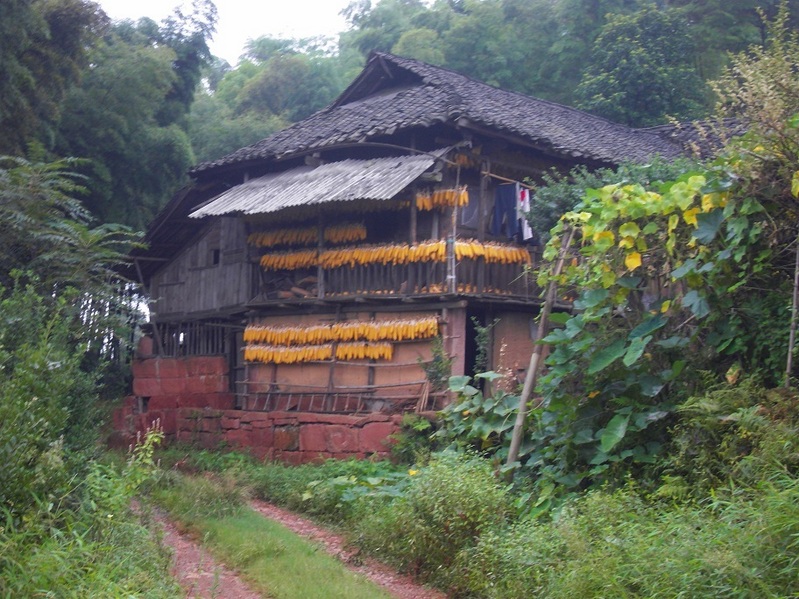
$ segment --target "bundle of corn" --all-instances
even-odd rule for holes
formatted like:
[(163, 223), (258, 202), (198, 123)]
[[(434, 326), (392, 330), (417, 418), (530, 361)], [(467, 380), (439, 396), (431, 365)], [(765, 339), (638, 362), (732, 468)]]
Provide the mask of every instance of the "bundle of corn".
[[(445, 262), (447, 254), (445, 241), (428, 241), (416, 244), (368, 245), (326, 250), (319, 253), (316, 249), (292, 252), (268, 254), (261, 258), (261, 266), (267, 270), (292, 270), (312, 267), (319, 265), (326, 269), (372, 264), (393, 265), (401, 265), (420, 262)], [(529, 253), (524, 248), (496, 243), (482, 243), (473, 239), (455, 242), (455, 252), (457, 260), (483, 258), (486, 263), (509, 264), (527, 264), (531, 262)]]
[(318, 232), (316, 227), (303, 228), (281, 229), (269, 231), (256, 232), (252, 233), (248, 236), (247, 243), (257, 247), (273, 247), (282, 245), (291, 246), (305, 246), (315, 244), (318, 238)]
[(374, 343), (356, 342), (354, 343), (341, 343), (336, 346), (335, 354), (337, 359), (341, 360), (372, 359), (378, 360), (382, 359), (387, 360), (391, 360), (393, 356), (393, 346), (389, 343)]
[(438, 334), (438, 321), (435, 316), (416, 319), (390, 320), (380, 321), (362, 321), (342, 322), (329, 325), (313, 325), (305, 327), (295, 326), (284, 326), (248, 325), (244, 332), (244, 341), (248, 343), (263, 343), (276, 346), (280, 345), (287, 346), (328, 343), (335, 341), (343, 342), (362, 341), (399, 341), (429, 338)]
[(429, 211), (435, 208), (441, 208), (468, 205), (469, 201), (467, 186), (462, 186), (458, 188), (429, 190), (417, 192), (415, 200), (417, 209), (424, 211)]
[(529, 264), (531, 261), (529, 253), (526, 249), (520, 247), (490, 242), (484, 243), (473, 240), (459, 241), (455, 243), (455, 252), (457, 260), (468, 259), (483, 258), (486, 263), (513, 264)]
[(344, 224), (327, 227), (324, 232), (324, 241), (334, 244), (348, 243), (362, 241), (366, 239), (367, 233), (366, 227), (362, 224)]
[(316, 249), (291, 252), (275, 253), (267, 254), (261, 257), (260, 262), (261, 266), (266, 270), (295, 270), (315, 267), (318, 263), (318, 257), (319, 253)]
[(313, 345), (287, 347), (285, 346), (262, 345), (251, 345), (246, 347), (244, 351), (244, 360), (252, 362), (259, 362), (279, 364), (290, 364), (314, 361), (320, 361), (332, 359), (333, 353), (333, 348), (331, 344)]
[(324, 268), (334, 268), (378, 263), (383, 265), (390, 264), (396, 265), (417, 262), (444, 261), (446, 257), (446, 247), (444, 241), (432, 241), (411, 245), (404, 244), (363, 246), (323, 251), (319, 257), (319, 263)]

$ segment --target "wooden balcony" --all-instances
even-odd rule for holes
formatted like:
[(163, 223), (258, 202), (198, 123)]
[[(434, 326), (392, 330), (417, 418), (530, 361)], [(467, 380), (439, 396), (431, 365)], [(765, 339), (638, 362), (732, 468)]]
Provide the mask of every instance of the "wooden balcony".
[(433, 298), (471, 297), (491, 301), (530, 304), (540, 303), (541, 290), (536, 281), (537, 272), (535, 259), (529, 264), (514, 264), (488, 263), (481, 257), (462, 259), (454, 263), (435, 261), (388, 264), (374, 263), (349, 265), (332, 268), (318, 268), (292, 271), (289, 284), (284, 283), (281, 291), (275, 291), (274, 280), (267, 279), (262, 282), (260, 293), (248, 304), (252, 307), (326, 302), (369, 301), (427, 301)]

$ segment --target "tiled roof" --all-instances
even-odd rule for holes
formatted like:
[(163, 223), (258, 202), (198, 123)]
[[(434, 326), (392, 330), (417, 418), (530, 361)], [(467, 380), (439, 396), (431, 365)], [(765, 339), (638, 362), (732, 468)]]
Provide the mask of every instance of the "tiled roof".
[(683, 154), (680, 145), (655, 131), (633, 129), (569, 107), (493, 87), (445, 69), (414, 60), (383, 53), (373, 53), (362, 73), (331, 106), (261, 141), (216, 160), (197, 165), (194, 174), (239, 163), (277, 158), (345, 143), (356, 143), (404, 129), (429, 126), (442, 122), (492, 130), (515, 137), (544, 151), (566, 157), (610, 163), (617, 163), (625, 160), (642, 161), (656, 154), (671, 158)]

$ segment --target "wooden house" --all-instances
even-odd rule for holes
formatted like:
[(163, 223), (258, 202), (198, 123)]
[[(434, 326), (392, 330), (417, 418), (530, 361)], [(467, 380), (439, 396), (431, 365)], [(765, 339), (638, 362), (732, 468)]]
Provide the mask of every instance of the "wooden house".
[[(508, 374), (510, 383), (524, 375), (541, 298), (535, 280), (539, 249), (521, 214), (528, 188), (553, 167), (564, 172), (580, 163), (593, 168), (682, 154), (682, 145), (662, 130), (635, 130), (564, 106), (491, 87), (448, 70), (384, 53), (373, 53), (362, 72), (331, 106), (264, 140), (192, 170), (193, 184), (178, 194), (152, 224), (147, 235), (149, 248), (134, 255), (137, 272), (149, 294), (152, 318), (147, 360), (189, 359), (193, 356), (212, 357), (216, 366), (176, 368), (170, 378), (212, 377), (215, 367), (225, 374), (206, 389), (192, 381), (194, 392), (225, 394), (224, 402), (164, 400), (158, 405), (231, 408), (250, 413), (368, 415), (435, 409), (445, 399), (434, 373), (449, 359), (452, 374), (472, 374), (478, 352), (487, 357), (487, 367)], [(186, 385), (145, 384), (158, 378), (143, 358), (134, 372), (139, 411), (154, 409), (154, 399), (183, 394)], [(328, 442), (313, 441), (319, 455), (339, 455)], [(476, 331), (482, 327), (489, 333), (478, 348)], [(300, 451), (302, 436), (287, 443)]]

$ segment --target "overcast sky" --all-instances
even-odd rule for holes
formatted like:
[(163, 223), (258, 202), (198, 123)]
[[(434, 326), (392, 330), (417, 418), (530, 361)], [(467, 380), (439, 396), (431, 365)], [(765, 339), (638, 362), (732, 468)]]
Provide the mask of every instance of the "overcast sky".
[[(213, 53), (235, 65), (247, 40), (265, 35), (286, 38), (303, 38), (321, 35), (333, 36), (346, 28), (345, 20), (339, 14), (351, 1), (345, 0), (217, 0), (218, 17), (217, 32), (210, 46)], [(182, 4), (181, 0), (96, 0), (113, 20), (136, 19), (145, 16), (159, 22), (173, 11), (174, 7)]]

